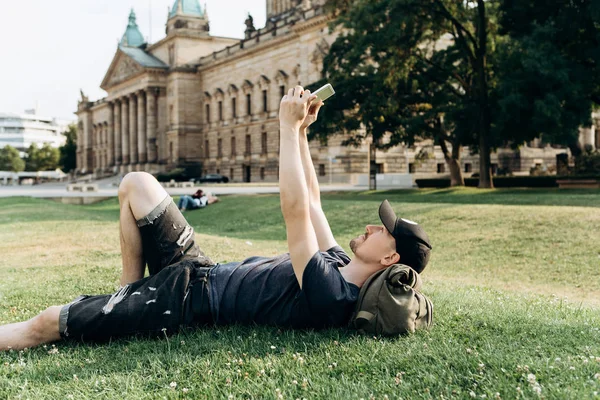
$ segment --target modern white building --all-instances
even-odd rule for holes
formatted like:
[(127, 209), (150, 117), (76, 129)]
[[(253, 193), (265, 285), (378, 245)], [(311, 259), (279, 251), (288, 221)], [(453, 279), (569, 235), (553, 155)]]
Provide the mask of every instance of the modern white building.
[(63, 133), (73, 121), (57, 119), (39, 115), (35, 110), (26, 110), (23, 114), (11, 113), (0, 113), (0, 148), (9, 145), (21, 151), (25, 151), (33, 142), (39, 146), (44, 143), (48, 143), (54, 147), (59, 147), (65, 144), (66, 138)]

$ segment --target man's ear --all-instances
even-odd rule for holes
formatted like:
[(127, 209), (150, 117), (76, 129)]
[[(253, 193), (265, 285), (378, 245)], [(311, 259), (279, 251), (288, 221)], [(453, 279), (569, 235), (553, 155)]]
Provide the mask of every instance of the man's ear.
[(400, 255), (396, 252), (394, 252), (387, 255), (383, 258), (380, 260), (381, 264), (387, 267), (392, 265), (395, 264), (399, 263), (400, 259)]

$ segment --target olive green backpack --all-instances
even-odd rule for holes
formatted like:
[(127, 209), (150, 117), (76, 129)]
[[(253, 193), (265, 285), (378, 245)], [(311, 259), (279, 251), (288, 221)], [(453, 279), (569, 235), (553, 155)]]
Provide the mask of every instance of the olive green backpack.
[(362, 333), (381, 335), (395, 335), (415, 332), (415, 330), (430, 327), (432, 323), (433, 304), (426, 296), (419, 292), (422, 284), (419, 274), (407, 265), (395, 264), (385, 269), (377, 272), (367, 279), (360, 291), (355, 311), (350, 324)]

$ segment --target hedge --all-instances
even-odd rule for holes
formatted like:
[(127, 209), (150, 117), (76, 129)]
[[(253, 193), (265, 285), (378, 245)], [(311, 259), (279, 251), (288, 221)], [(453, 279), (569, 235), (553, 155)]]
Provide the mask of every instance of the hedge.
[[(558, 187), (557, 180), (566, 179), (600, 179), (600, 176), (594, 175), (587, 175), (585, 176), (523, 176), (501, 177), (493, 177), (494, 187), (499, 188), (523, 187), (540, 188), (551, 188)], [(419, 188), (443, 188), (450, 187), (450, 178), (433, 178), (431, 179), (416, 179), (416, 183)], [(465, 186), (472, 187), (477, 187), (479, 183), (479, 178), (464, 178)]]

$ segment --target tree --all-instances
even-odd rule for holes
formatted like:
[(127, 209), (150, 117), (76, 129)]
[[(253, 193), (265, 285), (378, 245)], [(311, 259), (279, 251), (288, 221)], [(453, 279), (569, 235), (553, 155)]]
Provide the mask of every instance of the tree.
[(324, 73), (334, 86), (342, 88), (324, 109), (319, 128), (324, 136), (340, 130), (351, 133), (349, 144), (361, 143), (366, 133), (380, 147), (387, 148), (403, 142), (409, 144), (421, 139), (431, 138), (440, 145), (450, 169), (453, 184), (461, 184), (460, 159), (460, 145), (469, 145), (480, 153), (480, 187), (492, 187), (490, 153), (493, 143), (491, 138), (490, 85), (490, 67), (488, 63), (488, 44), (494, 43), (495, 31), (488, 15), (495, 13), (495, 2), (479, 0), (452, 1), (445, 0), (330, 0), (329, 8), (336, 18), (334, 25), (341, 27), (341, 32), (324, 61)]
[(49, 143), (45, 143), (38, 149), (37, 145), (32, 143), (28, 149), (25, 169), (28, 171), (43, 171), (54, 170), (58, 168), (59, 156), (59, 149), (52, 147)]
[(0, 150), (0, 171), (4, 171), (19, 172), (23, 171), (25, 167), (25, 162), (21, 158), (18, 150), (11, 146), (8, 145), (1, 149)]
[(75, 169), (76, 167), (76, 153), (77, 147), (76, 143), (77, 135), (76, 125), (72, 123), (64, 133), (66, 137), (66, 141), (64, 145), (59, 148), (60, 156), (60, 160), (59, 164), (64, 172), (67, 173)]
[(501, 30), (511, 37), (499, 47), (498, 71), (497, 112), (494, 116), (496, 132), (515, 146), (539, 136), (552, 143), (567, 145), (575, 156), (580, 155), (582, 150), (578, 142), (579, 126), (590, 125), (593, 104), (600, 105), (600, 5), (599, 1), (573, 0), (566, 2), (559, 0), (534, 0), (528, 1), (504, 0), (501, 6)]

